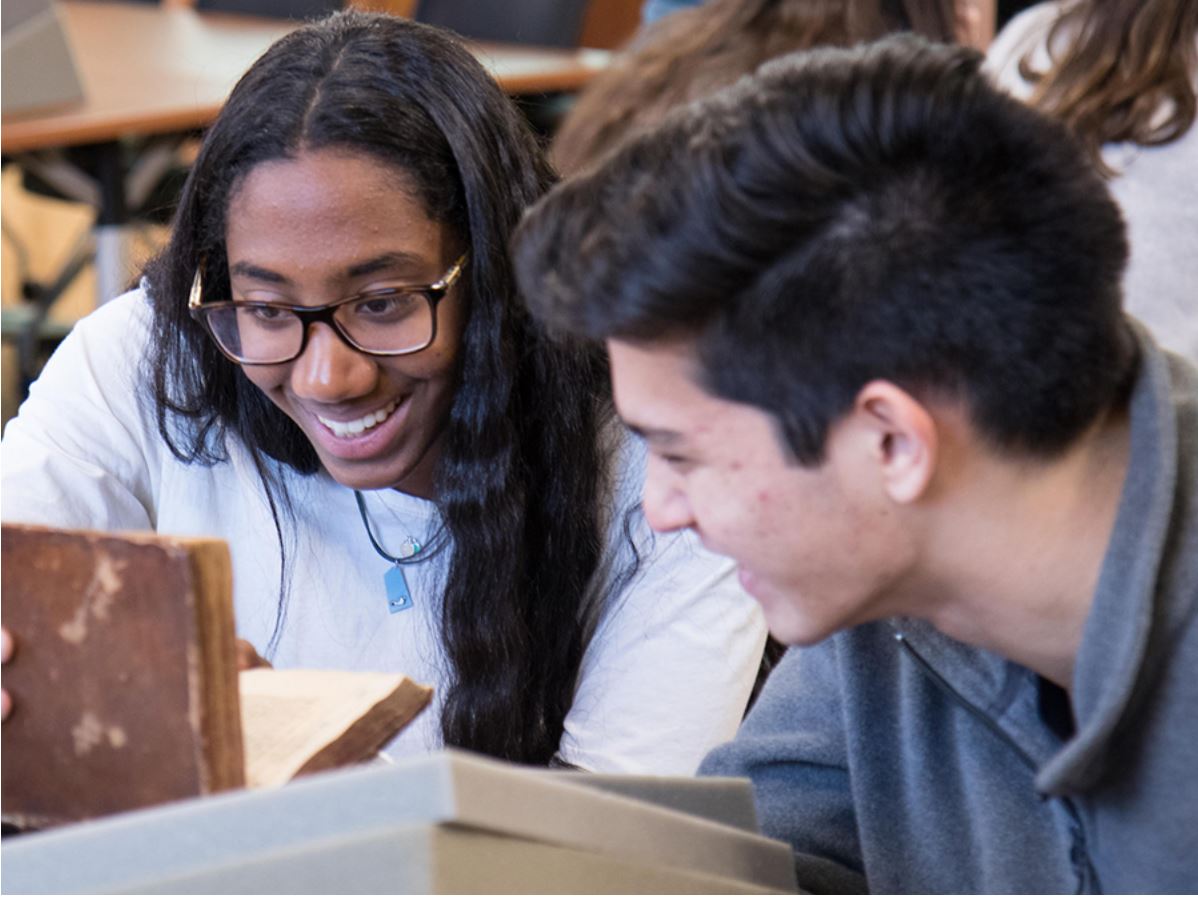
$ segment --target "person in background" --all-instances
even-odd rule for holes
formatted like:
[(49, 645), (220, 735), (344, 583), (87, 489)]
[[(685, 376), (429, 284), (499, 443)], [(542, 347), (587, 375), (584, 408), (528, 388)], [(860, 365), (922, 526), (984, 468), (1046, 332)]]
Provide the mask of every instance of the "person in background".
[(1125, 287), (1127, 309), (1148, 324), (1163, 344), (1198, 361), (1198, 172), (1198, 101), (1198, 0), (1061, 0), (1034, 6), (1010, 22), (992, 46), (987, 63), (1001, 86), (1043, 111), (1062, 120), (1078, 135), (1110, 182), (1128, 225), (1132, 252)]
[[(648, 25), (669, 14), (698, 5), (703, 0), (645, 0), (640, 11), (643, 24)], [(1034, 4), (1035, 0), (997, 0), (995, 20), (996, 27), (1000, 28), (1017, 13)], [(979, 11), (989, 4), (978, 4)]]
[(682, 11), (646, 28), (606, 71), (597, 76), (585, 89), (555, 134), (549, 155), (561, 173), (572, 174), (609, 151), (627, 135), (655, 124), (672, 108), (708, 94), (755, 70), (763, 62), (790, 52), (822, 45), (848, 46), (902, 30), (910, 30), (934, 40), (986, 43), (993, 34), (994, 0), (823, 0), (714, 0)]
[(1189, 892), (1198, 882), (1198, 752), (1198, 367), (1168, 352), (1120, 306), (1127, 245), (1118, 206), (1066, 127), (995, 88), (974, 51), (901, 36), (852, 50), (824, 49), (794, 54), (632, 139), (596, 168), (562, 183), (530, 210), (515, 237), (516, 273), (535, 314), (558, 331), (607, 343), (618, 413), (649, 445), (644, 513), (658, 531), (693, 530), (709, 548), (733, 557), (777, 639), (806, 647), (783, 658), (734, 741), (710, 754), (700, 772), (751, 777), (764, 831), (793, 845), (800, 888), (818, 892), (1012, 893)]
[(452, 744), (516, 762), (629, 772), (692, 773), (707, 748), (735, 733), (753, 683), (766, 634), (759, 611), (735, 583), (731, 564), (701, 550), (690, 536), (652, 538), (636, 501), (644, 454), (614, 426), (604, 360), (590, 348), (551, 339), (519, 302), (506, 244), (523, 209), (549, 187), (552, 176), (519, 112), (469, 52), (446, 32), (389, 16), (345, 13), (299, 29), (274, 45), (242, 78), (207, 135), (184, 188), (168, 247), (147, 269), (141, 287), (84, 318), (54, 356), (3, 436), (3, 512), (5, 521), (220, 537), (230, 542), (238, 634), (276, 666), (396, 671), (436, 687), (435, 703), (387, 748), (392, 757)]
[(645, 0), (642, 6), (641, 15), (642, 22), (647, 25), (673, 13), (702, 4), (702, 0)]

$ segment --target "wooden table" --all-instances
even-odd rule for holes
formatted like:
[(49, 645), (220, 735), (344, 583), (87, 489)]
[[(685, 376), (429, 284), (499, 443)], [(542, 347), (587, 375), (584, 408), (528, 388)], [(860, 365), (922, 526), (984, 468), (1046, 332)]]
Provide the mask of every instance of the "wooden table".
[[(85, 93), (84, 101), (55, 108), (3, 116), (0, 143), (3, 152), (56, 187), (64, 195), (92, 205), (97, 213), (93, 233), (98, 303), (114, 297), (124, 289), (130, 275), (125, 264), (125, 229), (138, 188), (153, 183), (156, 171), (170, 164), (178, 135), (204, 128), (215, 118), (236, 81), (267, 48), (298, 25), (289, 21), (202, 12), (177, 4), (152, 5), (64, 0), (57, 4)], [(467, 44), (507, 92), (519, 95), (577, 90), (606, 65), (610, 54), (605, 51), (538, 48), (514, 45)], [(70, 279), (61, 278), (38, 296), (35, 323), (40, 324)], [(72, 148), (87, 160), (83, 168), (63, 157), (62, 150)], [(131, 166), (120, 143), (133, 140), (139, 154)], [(75, 259), (67, 267), (77, 271)]]
[[(4, 116), (0, 144), (5, 154), (107, 141), (129, 136), (148, 136), (204, 127), (215, 117), (236, 80), (264, 50), (295, 27), (295, 23), (238, 16), (199, 13), (191, 9), (132, 4), (71, 2), (60, 3), (64, 26), (73, 49), (86, 96), (82, 103), (29, 115)], [(520, 94), (576, 90), (607, 64), (606, 51), (545, 49), (507, 45), (475, 44), (470, 48), (509, 93)]]

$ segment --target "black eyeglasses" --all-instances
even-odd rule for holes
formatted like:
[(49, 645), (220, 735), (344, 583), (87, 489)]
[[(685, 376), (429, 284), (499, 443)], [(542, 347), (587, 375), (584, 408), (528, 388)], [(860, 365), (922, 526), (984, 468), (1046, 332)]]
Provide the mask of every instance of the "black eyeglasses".
[(430, 285), (384, 288), (361, 293), (321, 306), (305, 306), (277, 302), (232, 300), (203, 303), (201, 273), (196, 271), (188, 300), (190, 314), (205, 327), (223, 353), (236, 363), (248, 365), (282, 364), (300, 356), (306, 347), (310, 325), (315, 322), (328, 323), (346, 344), (368, 355), (395, 356), (416, 353), (430, 346), (436, 338), (436, 307), (461, 275), (468, 255), (464, 253), (441, 279)]

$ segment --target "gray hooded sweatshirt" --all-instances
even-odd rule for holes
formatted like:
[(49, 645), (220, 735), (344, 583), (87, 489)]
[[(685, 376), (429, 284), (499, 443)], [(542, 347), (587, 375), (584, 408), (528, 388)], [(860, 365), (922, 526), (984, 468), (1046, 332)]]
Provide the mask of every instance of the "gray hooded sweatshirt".
[(857, 627), (783, 658), (735, 740), (709, 754), (700, 773), (751, 777), (765, 833), (794, 844), (799, 888), (816, 891), (937, 892), (1198, 892), (1198, 368), (1163, 353), (1138, 329), (1142, 358), (1131, 402), (1131, 457), (1119, 508), (1075, 666), (1071, 713), (1065, 694), (1022, 666), (951, 639), (919, 620), (894, 619)]

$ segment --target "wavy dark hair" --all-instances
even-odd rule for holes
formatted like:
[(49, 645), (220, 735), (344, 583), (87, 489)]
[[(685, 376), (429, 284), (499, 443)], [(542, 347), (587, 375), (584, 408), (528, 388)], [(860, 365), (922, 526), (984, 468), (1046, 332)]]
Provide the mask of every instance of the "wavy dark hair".
[(675, 335), (695, 341), (704, 386), (717, 396), (756, 406), (773, 416), (797, 462), (811, 467), (822, 462), (828, 430), (871, 379), (887, 379), (919, 396), (959, 400), (989, 445), (1016, 458), (1058, 457), (1100, 414), (1124, 398), (1137, 353), (1120, 301), (1127, 246), (1120, 210), (1066, 127), (1000, 92), (980, 72), (981, 55), (902, 34), (853, 50), (825, 48), (791, 55), (716, 95), (678, 110), (656, 129), (628, 142), (598, 168), (560, 184), (526, 215), (513, 244), (519, 278), (537, 314), (574, 335), (648, 343)]
[(154, 311), (153, 356), (149, 359), (159, 430), (176, 456), (189, 463), (219, 463), (227, 457), (226, 439), (240, 440), (254, 457), (278, 530), (282, 584), (272, 648), (282, 629), (287, 604), (285, 523), (290, 507), (280, 470), (311, 474), (320, 468), (316, 453), (300, 429), (222, 355), (185, 310), (189, 284), (201, 260), (207, 300), (230, 298), (224, 235), (230, 198), (250, 170), (264, 162), (320, 148), (337, 148), (372, 157), (405, 173), (433, 219), (445, 224), (470, 252), (463, 289), (467, 318), (459, 361), (458, 380), (436, 478), (436, 503), (454, 548), (443, 600), (442, 639), (451, 668), (441, 725), (444, 742), (518, 762), (549, 763), (558, 749), (585, 646), (588, 586), (600, 565), (607, 473), (600, 440), (610, 412), (605, 365), (594, 349), (550, 339), (530, 318), (519, 298), (507, 250), (510, 234), (525, 208), (548, 188), (553, 177), (522, 117), (489, 75), (458, 41), (441, 30), (392, 17), (346, 12), (302, 28), (279, 41), (244, 75), (209, 131), (183, 191), (170, 243), (146, 270)]
[(1105, 174), (1114, 174), (1101, 160), (1100, 149), (1106, 142), (1131, 141), (1147, 146), (1166, 144), (1183, 136), (1194, 124), (1198, 111), (1194, 80), (1198, 71), (1198, 0), (1076, 0), (1063, 5), (1046, 38), (1052, 65), (1045, 71), (1036, 70), (1027, 55), (1018, 62), (1020, 75), (1035, 85), (1030, 103), (1069, 124)]
[(560, 172), (572, 174), (614, 148), (626, 135), (655, 124), (673, 107), (707, 95), (751, 72), (767, 60), (792, 52), (822, 45), (848, 46), (907, 29), (931, 39), (946, 42), (954, 40), (954, 0), (711, 0), (696, 7), (680, 10), (653, 23), (626, 48), (613, 65), (590, 82), (556, 134), (549, 154)]

